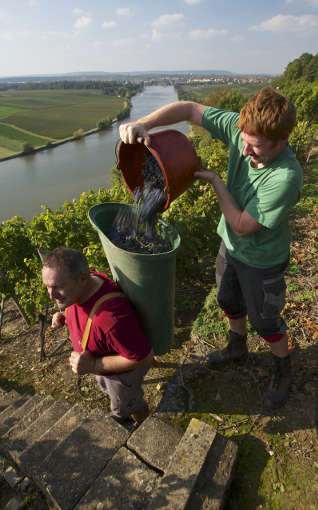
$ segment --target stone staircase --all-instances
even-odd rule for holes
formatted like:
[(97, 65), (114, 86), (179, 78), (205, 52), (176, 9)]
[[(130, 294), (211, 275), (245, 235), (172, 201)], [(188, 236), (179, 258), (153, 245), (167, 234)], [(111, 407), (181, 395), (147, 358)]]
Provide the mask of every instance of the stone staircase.
[(157, 411), (136, 430), (130, 430), (124, 427), (98, 409), (91, 411), (78, 404), (72, 406), (65, 401), (39, 395), (22, 395), (13, 390), (9, 392), (0, 391), (0, 454), (6, 465), (1, 483), (2, 489), (4, 482), (17, 489), (14, 496), (1, 507), (6, 510), (14, 510), (27, 507), (28, 493), (35, 490), (43, 500), (36, 506), (40, 510), (47, 508), (66, 510), (147, 510), (167, 509), (172, 510), (222, 509), (226, 491), (230, 483), (237, 454), (237, 445), (217, 433), (212, 427), (196, 419), (192, 419), (185, 432), (179, 427), (172, 424), (164, 413)]

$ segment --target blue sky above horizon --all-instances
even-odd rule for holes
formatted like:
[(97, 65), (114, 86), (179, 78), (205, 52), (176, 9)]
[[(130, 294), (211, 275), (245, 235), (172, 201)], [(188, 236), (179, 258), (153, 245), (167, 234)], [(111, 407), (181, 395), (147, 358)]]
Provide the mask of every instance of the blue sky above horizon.
[(0, 77), (30, 74), (50, 74), (93, 71), (124, 72), (166, 70), (223, 70), (239, 73), (256, 73), (281, 74), (289, 62), (306, 52), (313, 54), (318, 53), (318, 0), (269, 0), (262, 2), (247, 0), (230, 0), (222, 2), (218, 0), (141, 0), (125, 1), (91, 0), (87, 2), (80, 0), (13, 0), (9, 2), (1, 0), (0, 5)]

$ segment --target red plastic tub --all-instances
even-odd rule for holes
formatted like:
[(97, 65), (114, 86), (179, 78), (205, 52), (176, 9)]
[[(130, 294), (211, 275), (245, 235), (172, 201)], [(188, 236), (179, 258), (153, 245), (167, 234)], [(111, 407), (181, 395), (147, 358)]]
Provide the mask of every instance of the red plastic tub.
[(147, 147), (142, 143), (126, 144), (121, 140), (118, 146), (117, 155), (118, 162), (116, 167), (121, 170), (122, 177), (127, 187), (132, 194), (136, 187), (143, 187), (144, 179), (142, 174), (142, 170), (146, 153), (149, 152), (154, 156), (162, 170), (166, 183), (164, 190), (168, 195), (164, 210), (168, 208), (171, 202), (180, 195), (193, 183), (194, 179), (193, 175), (195, 171), (199, 170), (201, 166), (201, 160), (197, 155), (191, 143), (186, 136), (177, 130), (168, 129), (155, 132), (150, 134), (151, 144)]

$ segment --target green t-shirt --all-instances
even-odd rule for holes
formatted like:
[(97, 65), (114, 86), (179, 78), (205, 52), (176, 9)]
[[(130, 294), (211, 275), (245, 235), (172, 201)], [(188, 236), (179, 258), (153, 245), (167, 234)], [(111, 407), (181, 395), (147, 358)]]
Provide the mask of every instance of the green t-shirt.
[(291, 235), (288, 218), (291, 207), (299, 200), (303, 181), (302, 169), (293, 152), (288, 144), (281, 154), (265, 168), (257, 169), (251, 166), (250, 157), (242, 157), (243, 145), (238, 127), (239, 114), (208, 107), (203, 112), (202, 125), (213, 137), (222, 140), (230, 149), (227, 182), (227, 187), (231, 194), (242, 211), (245, 210), (264, 227), (253, 234), (243, 237), (237, 237), (222, 214), (217, 231), (221, 238), (222, 237), (231, 256), (253, 267), (265, 268), (274, 266), (288, 260)]

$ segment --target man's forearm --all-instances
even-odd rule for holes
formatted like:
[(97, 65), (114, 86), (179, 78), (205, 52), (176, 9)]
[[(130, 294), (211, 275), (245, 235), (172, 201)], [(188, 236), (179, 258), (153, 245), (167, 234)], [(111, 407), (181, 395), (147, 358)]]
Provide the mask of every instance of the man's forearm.
[(238, 228), (239, 217), (243, 213), (235, 201), (222, 180), (215, 172), (209, 170), (209, 181), (212, 185), (217, 196), (218, 200), (221, 210), (225, 217), (227, 221), (235, 232)]
[(118, 373), (123, 372), (129, 370), (133, 370), (139, 367), (148, 363), (148, 361), (150, 365), (153, 355), (149, 355), (141, 361), (133, 361), (128, 359), (121, 356), (111, 356), (97, 357), (95, 361), (94, 373), (99, 374), (105, 372), (114, 372)]
[(69, 359), (69, 362), (73, 372), (81, 375), (86, 373), (99, 374), (106, 372), (113, 372), (118, 373), (136, 369), (140, 366), (151, 364), (153, 357), (153, 351), (152, 349), (146, 357), (139, 361), (130, 360), (119, 355), (109, 356), (97, 357), (89, 351), (87, 351), (80, 353), (73, 351)]
[(164, 126), (184, 121), (192, 122), (193, 108), (193, 103), (188, 101), (180, 101), (173, 103), (169, 104), (157, 110), (146, 116), (141, 118), (136, 121), (137, 124), (142, 124), (145, 129), (149, 130), (155, 127)]
[(206, 170), (203, 169), (195, 173), (195, 177), (204, 180), (212, 185), (216, 194), (221, 210), (226, 220), (236, 235), (242, 237), (253, 234), (262, 228), (262, 225), (257, 222), (246, 210), (242, 211), (238, 205), (222, 180), (214, 171)]

